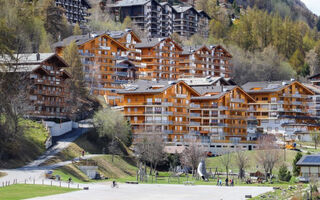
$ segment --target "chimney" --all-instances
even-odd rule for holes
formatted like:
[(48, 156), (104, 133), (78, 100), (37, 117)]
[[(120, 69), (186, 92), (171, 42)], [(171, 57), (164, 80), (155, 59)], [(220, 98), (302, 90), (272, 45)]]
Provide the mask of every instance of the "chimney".
[(37, 53), (36, 56), (37, 61), (41, 60), (40, 59), (40, 53)]

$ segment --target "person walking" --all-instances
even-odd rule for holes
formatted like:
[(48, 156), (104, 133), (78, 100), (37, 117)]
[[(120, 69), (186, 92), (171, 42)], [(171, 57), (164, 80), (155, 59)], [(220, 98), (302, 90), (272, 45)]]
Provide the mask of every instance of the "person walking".
[(217, 179), (217, 186), (219, 186), (220, 179)]
[(223, 180), (219, 179), (219, 185), (222, 186), (222, 181)]
[(234, 179), (231, 179), (231, 186), (234, 186)]
[(227, 177), (225, 180), (226, 187), (227, 185), (228, 187), (228, 181), (229, 181)]

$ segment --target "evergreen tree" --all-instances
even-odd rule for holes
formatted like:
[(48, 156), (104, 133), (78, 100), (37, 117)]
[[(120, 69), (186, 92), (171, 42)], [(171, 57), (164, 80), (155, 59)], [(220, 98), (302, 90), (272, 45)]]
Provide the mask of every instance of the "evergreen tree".
[(70, 88), (70, 107), (71, 113), (76, 113), (79, 107), (81, 107), (81, 103), (80, 103), (79, 99), (87, 97), (88, 93), (85, 85), (83, 68), (78, 51), (78, 48), (75, 42), (71, 42), (64, 50), (63, 52), (63, 56), (64, 60), (68, 63), (70, 67), (68, 71), (71, 75), (70, 85), (69, 90)]
[(299, 176), (300, 174), (300, 168), (296, 165), (298, 161), (302, 158), (302, 153), (300, 152), (298, 152), (295, 157), (292, 164), (293, 168), (293, 175), (295, 176)]
[(289, 182), (292, 176), (291, 175), (290, 171), (288, 171), (288, 169), (286, 165), (282, 165), (279, 170), (279, 174), (278, 177), (279, 175), (279, 180)]
[(304, 56), (301, 51), (300, 49), (297, 49), (292, 56), (289, 61), (290, 63), (293, 68), (297, 73), (302, 75), (304, 71)]
[(42, 28), (41, 31), (41, 41), (40, 39), (41, 43), (40, 41), (39, 52), (42, 53), (47, 53), (51, 52), (50, 44), (48, 35), (44, 28)]
[(73, 29), (73, 35), (82, 35), (82, 30), (81, 30), (79, 25), (77, 22)]

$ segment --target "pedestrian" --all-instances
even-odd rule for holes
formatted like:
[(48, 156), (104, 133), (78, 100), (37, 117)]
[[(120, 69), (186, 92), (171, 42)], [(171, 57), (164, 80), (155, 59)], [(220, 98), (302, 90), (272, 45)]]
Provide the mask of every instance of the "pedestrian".
[(235, 180), (231, 179), (231, 186), (234, 186), (234, 181)]
[(72, 182), (72, 178), (70, 177), (69, 176), (68, 182), (71, 183)]
[(82, 152), (82, 157), (84, 157), (85, 153), (84, 149)]
[(219, 179), (217, 179), (217, 187), (219, 184)]
[(222, 186), (222, 181), (223, 180), (219, 179), (219, 185)]
[(225, 180), (226, 186), (228, 186), (228, 181), (229, 181), (227, 177)]

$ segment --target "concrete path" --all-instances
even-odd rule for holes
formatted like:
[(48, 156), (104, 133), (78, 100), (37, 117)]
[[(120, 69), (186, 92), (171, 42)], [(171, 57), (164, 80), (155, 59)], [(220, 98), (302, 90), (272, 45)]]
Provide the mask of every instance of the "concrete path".
[(129, 199), (146, 200), (219, 200), (244, 200), (246, 195), (258, 196), (260, 194), (274, 190), (270, 187), (258, 187), (238, 186), (232, 187), (204, 186), (197, 185), (193, 186), (177, 185), (143, 184), (134, 185), (126, 184), (120, 184), (119, 188), (111, 188), (109, 183), (108, 185), (96, 184), (89, 185), (89, 190), (85, 190), (50, 196), (44, 197), (32, 198), (32, 200), (85, 200), (89, 199), (100, 200), (110, 199), (115, 200), (125, 200)]
[[(1, 173), (2, 171), (8, 174), (5, 176), (0, 178), (0, 184), (5, 181), (9, 181), (12, 183), (16, 179), (20, 182), (27, 180), (42, 180), (44, 177), (45, 171), (50, 170), (69, 164), (73, 161), (68, 161), (59, 163), (49, 166), (39, 166), (44, 162), (53, 157), (67, 147), (75, 140), (80, 136), (88, 131), (92, 126), (91, 124), (81, 123), (78, 128), (66, 134), (63, 138), (58, 141), (56, 145), (51, 148), (36, 160), (21, 168), (15, 169), (1, 169)], [(88, 155), (84, 158), (89, 158), (98, 155)]]

